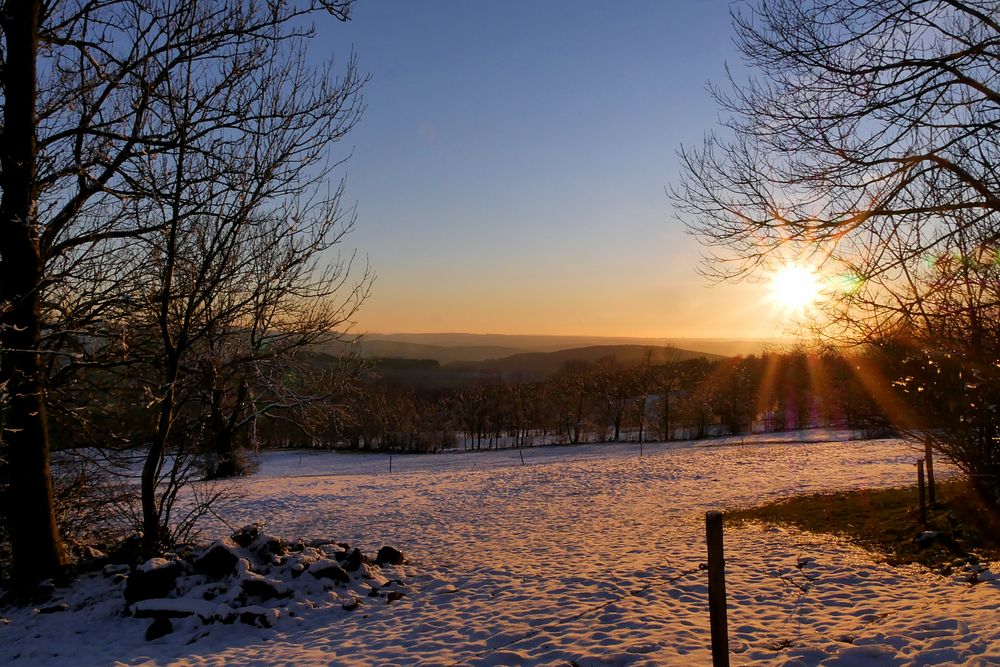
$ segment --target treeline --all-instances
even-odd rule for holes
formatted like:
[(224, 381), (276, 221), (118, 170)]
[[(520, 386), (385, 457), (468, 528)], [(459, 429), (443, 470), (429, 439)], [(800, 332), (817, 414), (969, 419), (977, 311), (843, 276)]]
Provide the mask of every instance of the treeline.
[(871, 356), (863, 363), (843, 356), (795, 351), (712, 360), (701, 358), (654, 363), (651, 354), (640, 364), (622, 364), (610, 356), (594, 362), (574, 361), (542, 380), (497, 374), (467, 388), (433, 389), (410, 386), (372, 370), (359, 375), (351, 398), (323, 417), (312, 432), (288, 430), (270, 432), (268, 444), (405, 451), (435, 451), (448, 448), (474, 449), (604, 441), (670, 440), (824, 426), (839, 426), (873, 433), (885, 431), (890, 421), (868, 391), (857, 369), (872, 365)]

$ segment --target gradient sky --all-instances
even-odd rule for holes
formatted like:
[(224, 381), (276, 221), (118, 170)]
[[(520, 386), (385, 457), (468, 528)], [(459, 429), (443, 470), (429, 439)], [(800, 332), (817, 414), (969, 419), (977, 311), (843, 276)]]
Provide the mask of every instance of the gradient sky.
[(763, 285), (710, 286), (695, 273), (700, 249), (675, 216), (663, 189), (676, 175), (678, 145), (697, 143), (719, 118), (705, 84), (723, 80), (725, 64), (739, 65), (732, 44), (727, 2), (717, 0), (598, 2), (541, 0), (500, 2), (361, 0), (350, 23), (319, 22), (315, 49), (356, 50), (362, 68), (373, 76), (365, 92), (367, 109), (362, 123), (339, 147), (353, 152), (346, 169), (348, 197), (357, 202), (358, 226), (347, 242), (368, 258), (378, 276), (373, 295), (358, 316), (358, 328), (370, 332), (441, 332), (564, 334), (664, 337), (765, 337), (780, 334), (781, 318), (765, 305)]

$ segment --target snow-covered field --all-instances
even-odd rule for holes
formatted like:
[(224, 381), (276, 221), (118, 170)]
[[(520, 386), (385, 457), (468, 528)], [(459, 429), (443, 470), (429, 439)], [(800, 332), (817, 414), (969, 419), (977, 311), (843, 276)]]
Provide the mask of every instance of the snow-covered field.
[[(379, 599), (351, 612), (334, 607), (279, 620), (274, 630), (227, 624), (208, 626), (203, 637), (178, 632), (148, 643), (142, 637), (148, 621), (120, 617), (121, 604), (44, 615), (8, 610), (0, 622), (0, 664), (367, 665), (710, 665), (706, 574), (697, 567), (705, 560), (704, 511), (750, 505), (804, 492), (909, 484), (914, 480), (917, 453), (895, 440), (803, 443), (792, 436), (786, 442), (698, 448), (693, 443), (647, 444), (640, 459), (638, 445), (589, 445), (524, 450), (524, 465), (517, 451), (394, 456), (390, 475), (388, 455), (279, 452), (263, 455), (258, 475), (232, 483), (242, 496), (221, 517), (234, 526), (262, 520), (267, 531), (290, 538), (332, 538), (352, 543), (373, 554), (383, 543), (400, 547), (410, 562), (399, 568), (408, 586), (407, 597), (388, 605)], [(916, 567), (888, 568), (844, 541), (784, 530), (752, 528), (725, 531), (732, 664), (845, 665), (1000, 664), (1000, 583), (988, 572), (972, 587), (958, 575), (946, 580)]]

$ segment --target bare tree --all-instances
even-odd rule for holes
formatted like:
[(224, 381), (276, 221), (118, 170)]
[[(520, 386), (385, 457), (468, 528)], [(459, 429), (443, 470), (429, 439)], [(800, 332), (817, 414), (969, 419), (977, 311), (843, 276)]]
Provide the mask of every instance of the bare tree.
[(918, 307), (907, 289), (925, 258), (949, 253), (958, 235), (997, 240), (1000, 205), (1000, 175), (995, 168), (1000, 150), (1000, 50), (1000, 5), (993, 0), (812, 0), (762, 0), (738, 5), (733, 14), (737, 45), (752, 69), (748, 79), (713, 91), (728, 120), (697, 149), (682, 148), (683, 175), (671, 192), (689, 227), (714, 250), (704, 270), (715, 278), (741, 276), (794, 255), (826, 263), (840, 283), (843, 333), (861, 337), (885, 330), (894, 319)]
[(154, 269), (142, 283), (149, 297), (137, 310), (148, 315), (129, 354), (144, 371), (140, 385), (157, 419), (143, 475), (144, 512), (147, 518), (143, 533), (150, 540), (146, 549), (156, 548), (156, 533), (168, 506), (154, 498), (162, 482), (161, 500), (172, 495), (169, 473), (160, 474), (179, 419), (191, 422), (182, 439), (193, 440), (191, 426), (210, 444), (224, 469), (233, 468), (234, 438), (262, 416), (288, 411), (324, 397), (295, 382), (294, 356), (349, 330), (350, 318), (367, 293), (368, 278), (346, 285), (349, 263), (328, 267), (316, 266), (323, 253), (347, 231), (330, 227), (339, 223), (335, 209), (310, 217), (278, 221), (223, 215), (210, 220), (194, 216), (191, 226), (177, 226), (164, 245), (154, 245), (145, 263)]
[(934, 445), (968, 475), (982, 492), (994, 502), (1000, 503), (1000, 307), (1000, 247), (993, 245), (965, 249), (960, 253), (938, 259), (926, 281), (919, 286), (922, 303), (920, 316), (910, 318), (882, 347), (896, 346), (900, 351), (894, 385), (902, 391), (907, 402), (919, 418), (911, 420)]
[[(577, 444), (586, 441), (587, 434), (593, 427), (594, 400), (596, 388), (593, 365), (585, 361), (569, 361), (556, 373), (551, 377), (550, 382), (554, 390), (550, 394), (554, 400), (555, 408), (560, 429), (568, 438), (570, 443)], [(597, 420), (602, 420), (605, 416), (601, 410)], [(601, 436), (605, 432), (602, 427)]]
[[(988, 265), (1000, 244), (1000, 27), (1000, 3), (993, 0), (756, 0), (739, 4), (733, 13), (737, 44), (751, 70), (747, 78), (713, 91), (724, 113), (723, 127), (699, 148), (682, 148), (683, 175), (670, 191), (689, 228), (713, 250), (703, 270), (714, 278), (742, 277), (794, 257), (823, 265), (837, 297), (826, 302), (829, 313), (822, 332), (828, 340), (896, 345), (901, 338), (926, 353), (940, 351), (968, 361), (960, 374), (996, 379), (991, 370), (1000, 359), (995, 334), (982, 324), (995, 317), (995, 276), (969, 268)], [(892, 420), (912, 428), (932, 427), (925, 414), (893, 402)], [(942, 438), (965, 438), (960, 429)], [(996, 415), (983, 437), (996, 429)], [(877, 388), (888, 401), (890, 387)], [(975, 455), (996, 459), (992, 450)]]
[[(0, 236), (0, 380), (9, 386), (3, 442), (8, 453), (11, 488), (23, 510), (8, 520), (18, 580), (28, 582), (51, 573), (63, 559), (52, 511), (45, 402), (47, 385), (39, 351), (44, 351), (43, 334), (64, 330), (76, 321), (100, 323), (97, 336), (81, 333), (78, 340), (107, 340), (120, 279), (128, 281), (138, 258), (160, 255), (161, 293), (136, 295), (144, 303), (161, 304), (157, 326), (166, 349), (163, 383), (152, 397), (158, 405), (175, 401), (170, 381), (192, 341), (172, 327), (195, 313), (177, 310), (175, 285), (205, 285), (215, 264), (181, 266), (180, 243), (198, 241), (181, 233), (201, 219), (213, 230), (202, 239), (223, 253), (240, 227), (231, 225), (227, 233), (221, 220), (264, 220), (291, 225), (330, 208), (336, 197), (322, 194), (333, 162), (327, 148), (352, 126), (360, 114), (359, 77), (352, 60), (338, 79), (330, 66), (316, 69), (307, 66), (302, 41), (313, 34), (303, 18), (320, 9), (346, 20), (350, 0), (324, 0), (192, 3), (181, 0), (52, 1), (6, 0), (0, 19), (4, 58), (0, 72), (4, 111), (0, 161), (0, 222), (5, 230)], [(85, 317), (77, 310), (49, 306), (73, 302), (74, 294), (102, 295), (109, 288), (111, 299), (85, 302), (100, 307), (101, 314)], [(213, 298), (191, 293), (185, 303), (196, 311)], [(161, 441), (169, 431), (167, 418), (157, 429)], [(121, 270), (100, 270), (104, 259)]]
[[(148, 204), (135, 212), (161, 228), (137, 259), (150, 270), (135, 287), (136, 302), (148, 317), (148, 330), (155, 331), (154, 376), (144, 389), (155, 407), (156, 425), (142, 477), (145, 548), (149, 554), (157, 547), (165, 506), (155, 498), (174, 423), (186, 400), (184, 379), (192, 362), (209, 375), (211, 429), (216, 440), (231, 438), (246, 414), (255, 416), (253, 393), (267, 376), (262, 367), (327, 337), (342, 335), (368, 289), (368, 279), (349, 285), (350, 262), (322, 266), (323, 255), (349, 231), (354, 218), (340, 208), (342, 187), (328, 193), (328, 146), (345, 135), (359, 118), (358, 79), (351, 63), (345, 78), (335, 82), (305, 65), (302, 51), (289, 49), (281, 42), (287, 28), (275, 24), (249, 45), (241, 37), (227, 48), (213, 47), (210, 55), (215, 64), (205, 64), (205, 54), (180, 49), (170, 57), (187, 63), (169, 78), (161, 100), (164, 132), (179, 139), (176, 147), (138, 165), (137, 183)], [(216, 30), (216, 12), (190, 10), (163, 27), (175, 39), (200, 41), (203, 32)], [(237, 396), (226, 420), (221, 415), (225, 384), (236, 377)], [(228, 31), (237, 35), (249, 20), (240, 12), (229, 17)], [(228, 119), (220, 126), (218, 109), (225, 109)]]

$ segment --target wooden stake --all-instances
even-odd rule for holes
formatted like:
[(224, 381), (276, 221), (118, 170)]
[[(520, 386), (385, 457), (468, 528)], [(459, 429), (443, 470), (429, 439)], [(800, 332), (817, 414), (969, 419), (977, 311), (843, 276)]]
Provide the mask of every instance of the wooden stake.
[(389, 458), (389, 471), (391, 474), (392, 470), (392, 456), (390, 453)]
[(726, 590), (725, 585), (725, 566), (723, 542), (723, 517), (722, 512), (706, 512), (706, 532), (708, 551), (708, 585), (712, 655), (713, 667), (729, 667), (729, 651)]
[(520, 449), (519, 452), (519, 453), (522, 465), (523, 466), (525, 465), (524, 456), (523, 458), (523, 453)]
[(922, 458), (918, 460), (918, 482), (919, 492), (920, 520), (922, 525), (926, 530), (927, 524), (927, 509), (926, 502), (924, 460)]
[(934, 507), (936, 503), (936, 497), (935, 482), (933, 464), (932, 445), (930, 436), (925, 436), (925, 455), (927, 479), (928, 497), (929, 506)]

